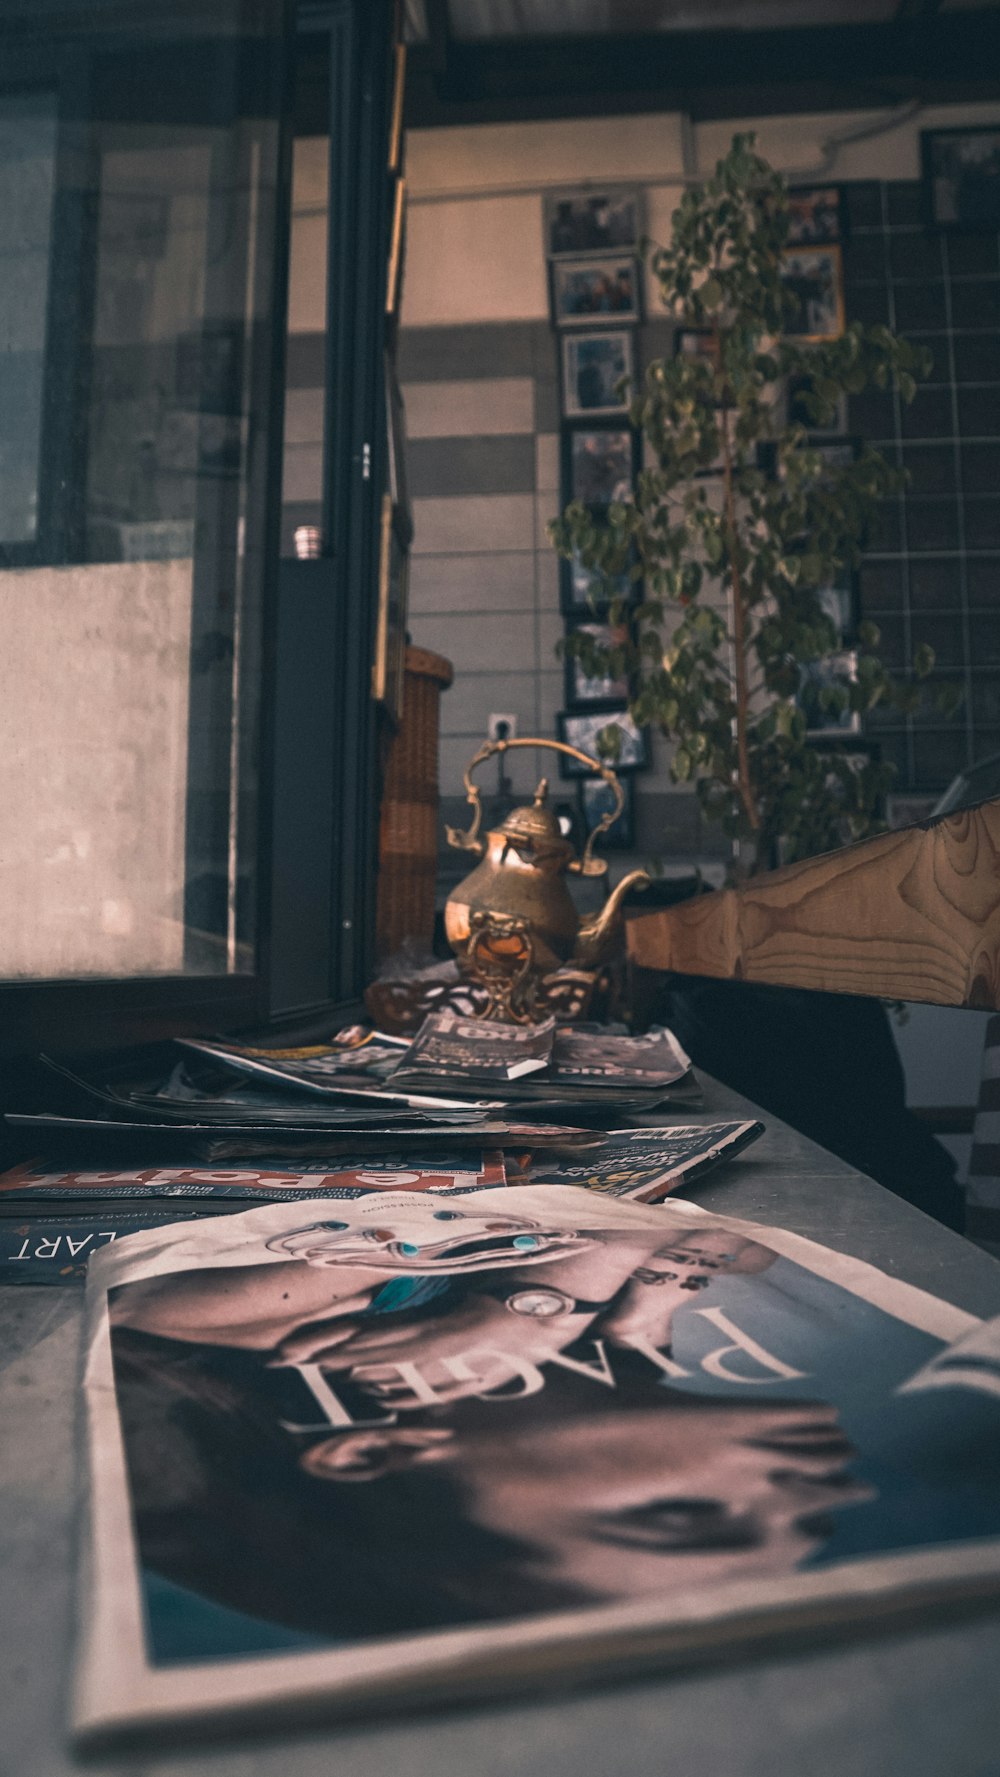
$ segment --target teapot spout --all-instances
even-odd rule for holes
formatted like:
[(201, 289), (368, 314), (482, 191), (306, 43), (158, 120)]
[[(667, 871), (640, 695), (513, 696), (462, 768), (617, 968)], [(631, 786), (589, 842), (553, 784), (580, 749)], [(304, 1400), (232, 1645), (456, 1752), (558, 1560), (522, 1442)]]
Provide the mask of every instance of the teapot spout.
[(618, 936), (622, 921), (622, 903), (631, 888), (647, 888), (651, 879), (644, 870), (635, 870), (624, 877), (615, 888), (599, 915), (581, 925), (578, 933), (576, 947), (571, 961), (574, 966), (588, 969), (597, 967), (606, 959)]

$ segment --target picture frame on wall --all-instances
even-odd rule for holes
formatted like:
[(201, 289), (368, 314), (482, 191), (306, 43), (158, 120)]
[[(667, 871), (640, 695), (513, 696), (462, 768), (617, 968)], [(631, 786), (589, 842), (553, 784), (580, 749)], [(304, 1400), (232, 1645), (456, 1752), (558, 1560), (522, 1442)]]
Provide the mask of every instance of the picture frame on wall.
[[(573, 709), (595, 705), (606, 707), (615, 703), (625, 706), (630, 692), (630, 681), (626, 670), (615, 676), (605, 674), (589, 678), (579, 657), (567, 649), (564, 653), (565, 702)], [(623, 621), (616, 622), (596, 620), (588, 622), (577, 622), (567, 627), (567, 639), (578, 634), (590, 635), (595, 643), (608, 650), (626, 646), (629, 639), (629, 625)]]
[(395, 186), (389, 243), (386, 288), (386, 314), (391, 317), (396, 314), (401, 296), (406, 192), (406, 179), (398, 177)]
[(786, 424), (803, 426), (812, 439), (820, 440), (845, 434), (848, 423), (848, 402), (846, 393), (839, 394), (833, 414), (825, 425), (818, 421), (812, 399), (814, 379), (806, 374), (788, 376), (785, 386), (785, 408)]
[(405, 659), (409, 556), (396, 523), (391, 495), (387, 491), (382, 498), (380, 529), (378, 598), (375, 647), (372, 669), (372, 698), (394, 722), (399, 720), (402, 708), (403, 678)]
[(789, 226), (786, 244), (790, 247), (818, 246), (838, 242), (843, 239), (842, 203), (839, 186), (822, 185), (813, 187), (792, 187), (788, 194), (788, 214)]
[(833, 711), (825, 707), (824, 693), (832, 688), (841, 686), (845, 678), (853, 683), (857, 678), (858, 656), (854, 649), (845, 649), (832, 652), (818, 660), (806, 663), (800, 668), (800, 682), (797, 701), (806, 719), (807, 738), (843, 738), (861, 733), (861, 717), (859, 712), (848, 709)]
[(564, 503), (576, 500), (589, 507), (605, 507), (614, 503), (627, 503), (632, 499), (638, 466), (639, 448), (636, 435), (628, 425), (609, 423), (596, 423), (591, 425), (567, 425), (562, 428), (563, 472), (562, 482)]
[(412, 541), (413, 525), (406, 470), (406, 432), (404, 403), (394, 365), (390, 355), (387, 351), (384, 355), (388, 482), (396, 523), (407, 545)]
[[(605, 729), (616, 728), (620, 736), (620, 749), (617, 757), (608, 756), (607, 762), (617, 774), (625, 774), (647, 769), (650, 762), (650, 741), (648, 727), (639, 728), (629, 712), (611, 707), (583, 711), (559, 711), (556, 717), (558, 738), (594, 758), (601, 757), (598, 746), (598, 738)], [(569, 778), (581, 778), (593, 775), (582, 763), (565, 755), (560, 755), (560, 774)]]
[(566, 418), (621, 415), (628, 412), (631, 387), (635, 374), (634, 333), (628, 328), (606, 329), (581, 331), (565, 331), (562, 338), (562, 367), (563, 413)]
[(572, 558), (560, 558), (560, 603), (564, 617), (585, 619), (606, 614), (609, 606), (637, 602), (641, 592), (641, 582), (635, 581), (626, 573), (606, 578), (583, 563), (575, 551)]
[(832, 471), (849, 466), (860, 455), (862, 446), (860, 438), (853, 436), (836, 436), (832, 435), (810, 439), (810, 448), (814, 449)]
[(718, 369), (720, 361), (720, 344), (718, 335), (708, 328), (681, 328), (676, 331), (674, 341), (674, 356), (703, 360), (714, 370)]
[[(616, 801), (612, 787), (598, 775), (581, 778), (576, 789), (586, 835), (591, 833), (605, 815), (614, 813)], [(625, 778), (621, 786), (626, 798), (621, 813), (597, 842), (597, 850), (633, 850), (635, 843), (635, 791), (633, 778)]]
[(841, 337), (845, 327), (842, 256), (839, 244), (819, 247), (787, 248), (782, 251), (782, 282), (798, 299), (798, 311), (786, 320), (785, 331), (789, 337), (816, 342)]
[(544, 230), (546, 255), (550, 258), (637, 249), (642, 233), (641, 192), (636, 187), (608, 185), (548, 193), (544, 205)]
[(557, 328), (638, 323), (641, 318), (641, 269), (637, 260), (626, 253), (553, 261), (551, 267), (552, 322)]
[(404, 104), (407, 58), (407, 43), (400, 40), (395, 43), (393, 70), (393, 85), (388, 148), (388, 171), (393, 174), (399, 171), (402, 153)]
[(857, 575), (846, 569), (840, 578), (829, 585), (818, 590), (817, 597), (824, 614), (832, 623), (837, 633), (839, 647), (849, 646), (856, 638), (859, 619), (859, 601)]
[(925, 217), (929, 225), (937, 230), (957, 232), (1000, 229), (1000, 126), (999, 122), (976, 126), (921, 131), (920, 139)]

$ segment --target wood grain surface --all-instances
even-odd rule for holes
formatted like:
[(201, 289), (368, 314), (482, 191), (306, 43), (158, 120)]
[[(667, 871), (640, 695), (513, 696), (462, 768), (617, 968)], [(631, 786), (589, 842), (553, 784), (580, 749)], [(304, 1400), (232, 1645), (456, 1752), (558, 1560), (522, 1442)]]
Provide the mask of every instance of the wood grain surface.
[(671, 908), (635, 914), (627, 924), (628, 957), (635, 967), (959, 1006), (1000, 1008), (1000, 801), (992, 801), (758, 877), (741, 888), (706, 894)]

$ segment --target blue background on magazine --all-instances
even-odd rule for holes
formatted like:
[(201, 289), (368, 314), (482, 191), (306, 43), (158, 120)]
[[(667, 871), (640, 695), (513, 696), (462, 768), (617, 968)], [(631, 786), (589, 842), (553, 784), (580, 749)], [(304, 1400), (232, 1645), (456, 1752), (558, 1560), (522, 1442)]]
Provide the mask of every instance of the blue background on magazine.
[(814, 1567), (882, 1551), (1000, 1534), (1000, 1478), (996, 1456), (1000, 1434), (1000, 1401), (963, 1386), (901, 1395), (893, 1391), (942, 1349), (942, 1342), (787, 1259), (779, 1258), (767, 1271), (751, 1277), (731, 1276), (713, 1284), (673, 1320), (673, 1360), (697, 1373), (690, 1383), (670, 1384), (703, 1395), (735, 1394), (734, 1385), (706, 1374), (699, 1366), (704, 1357), (729, 1343), (724, 1333), (696, 1311), (715, 1306), (780, 1361), (806, 1374), (790, 1380), (779, 1379), (744, 1353), (727, 1354), (724, 1361), (730, 1372), (758, 1379), (745, 1385), (745, 1399), (819, 1400), (837, 1405), (841, 1426), (860, 1451), (850, 1471), (877, 1490), (871, 1502), (851, 1504), (835, 1514), (835, 1531), (805, 1565)]
[(147, 1621), (155, 1624), (155, 1665), (211, 1658), (235, 1658), (258, 1654), (311, 1651), (332, 1646), (332, 1639), (289, 1629), (266, 1619), (258, 1618), (215, 1603), (145, 1568), (142, 1577)]

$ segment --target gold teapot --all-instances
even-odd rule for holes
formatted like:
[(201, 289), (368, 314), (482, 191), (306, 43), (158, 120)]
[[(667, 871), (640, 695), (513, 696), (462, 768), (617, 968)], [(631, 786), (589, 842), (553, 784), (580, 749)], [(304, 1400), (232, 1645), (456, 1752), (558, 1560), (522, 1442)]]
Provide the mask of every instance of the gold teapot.
[[(474, 812), (469, 831), (446, 828), (450, 845), (474, 853), (481, 861), (451, 894), (445, 909), (445, 931), (452, 949), (478, 974), (483, 942), (488, 936), (492, 959), (502, 968), (505, 949), (513, 962), (521, 955), (521, 968), (540, 978), (567, 964), (578, 969), (595, 969), (608, 957), (620, 929), (622, 901), (630, 888), (650, 882), (646, 872), (634, 870), (619, 883), (596, 917), (581, 921), (564, 878), (569, 874), (592, 878), (606, 874), (607, 861), (593, 856), (594, 844), (620, 815), (626, 798), (613, 768), (564, 742), (527, 738), (484, 742), (465, 770), (463, 787)], [(473, 784), (471, 773), (489, 757), (517, 747), (547, 747), (577, 759), (609, 785), (615, 798), (614, 810), (604, 815), (589, 835), (581, 857), (561, 832), (556, 815), (547, 805), (548, 781), (542, 778), (532, 803), (514, 809), (484, 840), (478, 836), (482, 817), (479, 788)]]

